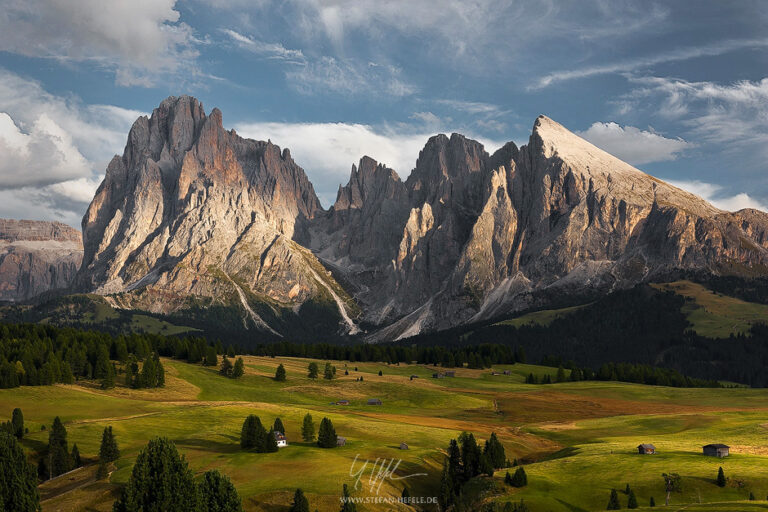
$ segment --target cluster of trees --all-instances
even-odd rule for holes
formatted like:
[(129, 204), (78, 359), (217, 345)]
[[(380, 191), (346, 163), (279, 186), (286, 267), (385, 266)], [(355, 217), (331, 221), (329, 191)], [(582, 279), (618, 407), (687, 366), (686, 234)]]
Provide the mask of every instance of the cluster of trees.
[(244, 362), (242, 357), (238, 357), (233, 365), (226, 354), (223, 357), (222, 363), (220, 369), (220, 373), (225, 376), (229, 378), (236, 379), (241, 377), (244, 373)]
[(23, 414), (20, 408), (15, 408), (12, 412), (11, 420), (4, 422), (0, 425), (0, 430), (13, 436), (20, 440), (22, 439), (27, 431), (24, 425), (24, 421)]
[(509, 472), (506, 473), (504, 481), (508, 485), (515, 487), (525, 487), (527, 484), (527, 475), (523, 467), (519, 466), (511, 476)]
[(259, 453), (278, 452), (278, 447), (275, 435), (276, 432), (284, 433), (284, 426), (279, 418), (276, 419), (273, 427), (268, 432), (263, 425), (259, 417), (254, 415), (249, 415), (245, 420), (241, 429), (240, 444), (241, 448), (247, 450), (253, 450)]
[(712, 388), (721, 387), (719, 381), (692, 378), (681, 374), (674, 369), (654, 367), (649, 365), (626, 363), (605, 363), (597, 370), (575, 367), (573, 361), (563, 364), (559, 358), (547, 357), (540, 364), (551, 367), (559, 365), (554, 376), (548, 373), (540, 377), (532, 373), (527, 376), (525, 382), (531, 384), (549, 384), (569, 381), (573, 382), (584, 381), (614, 381), (638, 383), (649, 385), (694, 388), (708, 387)]
[[(157, 353), (153, 353), (145, 359), (140, 371), (138, 362), (134, 356), (130, 355), (129, 356), (125, 366), (125, 382), (127, 386), (139, 389), (142, 388), (151, 388), (164, 387), (165, 383), (165, 371)], [(101, 387), (105, 387), (103, 383)]]
[[(331, 380), (335, 378), (336, 372), (336, 367), (329, 362), (326, 362), (324, 367), (323, 378), (327, 380)], [(308, 366), (308, 370), (307, 377), (313, 379), (317, 379), (319, 375), (319, 368), (316, 362), (311, 362)]]
[(0, 430), (0, 483), (0, 510), (23, 512), (38, 512), (40, 508), (40, 500), (37, 486), (38, 482), (34, 467), (30, 465), (24, 452), (17, 438), (5, 431)]
[(458, 439), (451, 440), (449, 444), (446, 458), (441, 476), (440, 489), (438, 497), (441, 506), (446, 509), (459, 501), (462, 493), (462, 487), (471, 479), (482, 474), (492, 476), (495, 469), (503, 468), (509, 466), (503, 446), (493, 432), (485, 444), (482, 451), (472, 433), (462, 432)]
[(197, 483), (184, 457), (179, 454), (174, 443), (165, 438), (155, 438), (139, 453), (126, 486), (113, 508), (114, 512), (131, 512), (139, 510), (162, 510), (168, 512), (242, 512), (241, 500), (234, 486), (228, 478), (217, 470), (207, 471)]

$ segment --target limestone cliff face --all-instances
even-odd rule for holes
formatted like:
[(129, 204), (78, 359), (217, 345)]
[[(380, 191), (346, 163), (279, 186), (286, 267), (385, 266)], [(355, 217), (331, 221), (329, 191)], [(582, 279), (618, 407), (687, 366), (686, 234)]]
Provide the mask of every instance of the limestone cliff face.
[(83, 252), (81, 235), (79, 231), (59, 222), (50, 222), (0, 219), (0, 301), (26, 301), (42, 293), (53, 290), (69, 288), (79, 267)]
[[(602, 292), (635, 284), (672, 270), (691, 269), (752, 275), (768, 272), (768, 214), (754, 210), (724, 213), (700, 198), (647, 175), (581, 139), (550, 118), (538, 117), (528, 144), (519, 149), (511, 142), (490, 156), (480, 144), (457, 135), (432, 137), (422, 152), (415, 170), (405, 183), (410, 212), (402, 215), (400, 241), (381, 254), (381, 264), (373, 287), (378, 293), (357, 293), (368, 319), (382, 327), (371, 339), (382, 340), (412, 335), (426, 329), (438, 329), (509, 313), (531, 305), (539, 292), (567, 293)], [(345, 255), (351, 261), (357, 261), (355, 252)], [(337, 223), (334, 228), (343, 231), (346, 227)]]
[(514, 312), (555, 295), (586, 292), (604, 293), (680, 269), (759, 276), (768, 273), (768, 214), (754, 210), (729, 213), (642, 172), (586, 142), (544, 115), (536, 120), (528, 144), (518, 149), (512, 141), (490, 156), (481, 144), (457, 134), (430, 137), (405, 182), (396, 172), (365, 156), (353, 167), (347, 184), (339, 188), (336, 203), (324, 212), (307, 177), (287, 152), (268, 142), (246, 140), (223, 128), (221, 114), (216, 108), (207, 116), (200, 102), (190, 97), (170, 98), (133, 125), (123, 155), (113, 159), (83, 221), (84, 257), (76, 282), (77, 290), (106, 294), (114, 304), (169, 313), (205, 297), (207, 305), (232, 304), (241, 309), (246, 325), (281, 333), (274, 319), (289, 311), (300, 320), (304, 304), (329, 304), (339, 319), (337, 333), (358, 333), (360, 321), (369, 326), (368, 340), (389, 340)]
[(220, 303), (240, 303), (247, 318), (246, 324), (273, 331), (252, 308), (254, 301), (270, 304), (271, 309), (296, 307), (311, 299), (336, 300), (343, 291), (310, 253), (295, 241), (307, 238), (307, 225), (320, 210), (319, 202), (303, 170), (295, 163), (287, 149), (282, 151), (272, 143), (243, 139), (233, 131), (223, 130), (221, 113), (215, 108), (207, 117), (202, 105), (192, 97), (167, 98), (149, 117), (141, 117), (133, 124), (123, 156), (114, 158), (83, 220), (84, 258), (76, 283), (80, 290), (115, 296), (114, 301), (122, 307), (139, 307), (159, 312), (170, 312), (185, 306), (189, 298), (204, 297)]

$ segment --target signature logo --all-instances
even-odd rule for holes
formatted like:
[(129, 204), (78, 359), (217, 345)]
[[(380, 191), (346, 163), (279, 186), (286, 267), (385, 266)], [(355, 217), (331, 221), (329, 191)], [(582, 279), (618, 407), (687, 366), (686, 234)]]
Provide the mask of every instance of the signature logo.
[(427, 476), (427, 473), (417, 473), (401, 476), (394, 475), (403, 459), (397, 459), (377, 458), (373, 463), (368, 459), (364, 460), (360, 459), (360, 465), (357, 469), (358, 464), (359, 454), (357, 454), (350, 467), (350, 476), (355, 478), (354, 490), (358, 490), (362, 484), (361, 481), (366, 472), (370, 472), (368, 479), (368, 484), (370, 492), (374, 492), (378, 495), (383, 482), (388, 479), (392, 481), (398, 481), (420, 476)]

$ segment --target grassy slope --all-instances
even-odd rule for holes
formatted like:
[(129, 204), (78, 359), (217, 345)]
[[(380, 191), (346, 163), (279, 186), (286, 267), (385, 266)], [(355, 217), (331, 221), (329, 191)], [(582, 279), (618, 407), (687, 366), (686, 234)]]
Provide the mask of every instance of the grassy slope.
[(688, 281), (678, 281), (670, 283), (658, 284), (653, 286), (663, 290), (669, 290), (690, 299), (686, 304), (683, 309), (696, 332), (706, 337), (728, 337), (731, 333), (736, 334), (748, 331), (752, 323), (768, 321), (768, 305), (747, 302), (739, 299), (719, 294), (712, 291), (699, 284)]
[(525, 314), (521, 316), (507, 320), (501, 321), (496, 325), (511, 325), (515, 327), (520, 327), (524, 325), (533, 324), (537, 325), (548, 326), (551, 322), (557, 318), (573, 313), (586, 306), (588, 304), (574, 306), (558, 309), (553, 309), (537, 311)]
[[(428, 476), (384, 484), (381, 494), (398, 496), (405, 482), (411, 487), (411, 495), (435, 495), (442, 456), (439, 451), (463, 429), (485, 440), (492, 430), (499, 434), (509, 457), (538, 462), (526, 465), (530, 486), (519, 490), (503, 487), (503, 471), (496, 473), (497, 487), (507, 494), (488, 498), (502, 501), (524, 498), (533, 511), (604, 510), (610, 488), (623, 489), (628, 482), (636, 491), (641, 506), (653, 495), (660, 506), (663, 502), (662, 472), (677, 472), (684, 476), (684, 493), (673, 496), (673, 504), (729, 501), (710, 507), (691, 506), (685, 510), (754, 510), (755, 503), (734, 503), (746, 499), (750, 490), (763, 499), (768, 493), (768, 391), (744, 389), (670, 389), (619, 383), (565, 383), (539, 387), (522, 383), (529, 371), (542, 375), (555, 370), (527, 365), (500, 366), (495, 370), (512, 369), (512, 376), (492, 376), (489, 371), (459, 369), (456, 378), (431, 379), (432, 367), (348, 362), (349, 376), (344, 376), (344, 362), (337, 362), (337, 381), (311, 381), (305, 377), (308, 359), (246, 357), (246, 375), (236, 382), (220, 376), (213, 370), (166, 360), (168, 383), (164, 390), (132, 390), (121, 387), (105, 393), (91, 385), (22, 388), (0, 391), (0, 420), (8, 416), (13, 407), (22, 406), (30, 434), (23, 444), (31, 452), (41, 449), (48, 436), (39, 427), (59, 414), (68, 426), (70, 444), (75, 441), (85, 457), (95, 457), (102, 428), (112, 424), (123, 454), (109, 483), (89, 484), (44, 503), (44, 510), (71, 510), (87, 506), (107, 511), (116, 486), (126, 481), (138, 451), (152, 435), (166, 435), (175, 441), (197, 473), (217, 467), (233, 478), (248, 510), (283, 510), (297, 485), (308, 492), (313, 509), (337, 510), (341, 481), (350, 483), (349, 470), (355, 456), (373, 461), (378, 457), (404, 459), (397, 474), (426, 472)], [(245, 415), (258, 414), (266, 425), (279, 415), (285, 424), (291, 446), (272, 455), (240, 452), (237, 439)], [(331, 417), (338, 433), (348, 438), (347, 447), (327, 451), (299, 442), (301, 419), (309, 411), (318, 423), (323, 416)], [(701, 444), (723, 442), (732, 445), (734, 455), (722, 461), (700, 455)], [(719, 464), (733, 480), (743, 480), (746, 486), (719, 488), (712, 483)], [(635, 446), (641, 442), (654, 442), (660, 454), (653, 456), (635, 456)], [(288, 381), (278, 384), (271, 377), (280, 362), (287, 367)], [(364, 404), (369, 397), (383, 398), (384, 405), (375, 408)], [(329, 405), (341, 397), (353, 402), (347, 407)], [(402, 440), (410, 444), (407, 452), (397, 449)], [(359, 510), (385, 510), (370, 505)]]

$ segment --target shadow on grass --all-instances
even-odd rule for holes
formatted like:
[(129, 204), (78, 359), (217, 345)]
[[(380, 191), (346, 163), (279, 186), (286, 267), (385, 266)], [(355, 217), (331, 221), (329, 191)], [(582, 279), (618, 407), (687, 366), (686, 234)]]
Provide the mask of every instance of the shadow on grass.
[(590, 512), (587, 510), (579, 507), (558, 498), (555, 498), (555, 500), (572, 512)]
[(191, 439), (178, 439), (174, 441), (178, 446), (190, 448), (198, 448), (206, 451), (218, 453), (234, 453), (241, 450), (239, 443), (239, 441), (231, 443), (200, 439)]

